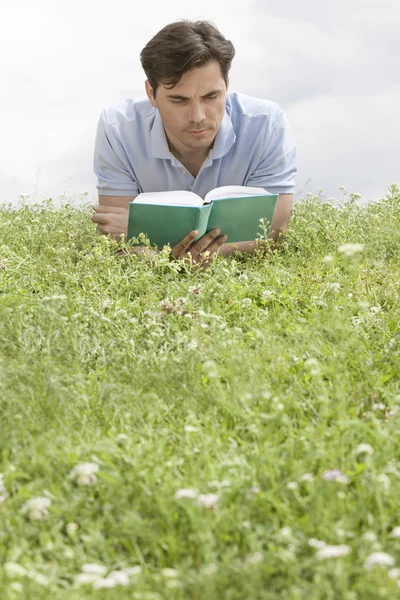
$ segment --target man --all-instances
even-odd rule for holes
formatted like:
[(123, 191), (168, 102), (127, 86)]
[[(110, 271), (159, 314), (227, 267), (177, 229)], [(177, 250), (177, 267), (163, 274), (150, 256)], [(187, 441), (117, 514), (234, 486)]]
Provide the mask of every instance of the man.
[[(228, 185), (239, 185), (261, 187), (279, 196), (269, 235), (274, 240), (287, 228), (291, 213), (297, 168), (295, 141), (284, 113), (276, 103), (235, 92), (228, 93), (229, 79), (228, 75), (235, 52), (233, 45), (209, 22), (184, 20), (167, 25), (154, 36), (141, 52), (141, 63), (147, 77), (145, 88), (147, 96), (127, 100), (114, 107), (102, 111), (97, 128), (93, 167), (98, 180), (99, 205), (94, 205), (93, 220), (102, 234), (110, 234), (117, 239), (127, 232), (129, 204), (141, 192), (191, 190), (203, 198), (213, 188)], [(255, 240), (230, 245), (225, 234), (217, 229), (209, 232), (193, 244), (198, 231), (192, 231), (171, 250), (171, 258), (186, 258), (190, 252), (193, 262), (207, 266), (216, 252), (226, 255), (238, 250), (251, 253), (255, 247)]]

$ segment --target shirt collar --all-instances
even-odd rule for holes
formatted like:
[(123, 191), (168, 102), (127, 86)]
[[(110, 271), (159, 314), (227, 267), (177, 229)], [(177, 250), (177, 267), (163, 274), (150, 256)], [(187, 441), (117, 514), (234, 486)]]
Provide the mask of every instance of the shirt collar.
[[(173, 166), (180, 166), (180, 162), (176, 158), (169, 149), (168, 143), (160, 113), (155, 107), (155, 117), (150, 131), (151, 151), (153, 158), (170, 159)], [(207, 166), (211, 165), (212, 161), (222, 157), (228, 153), (236, 140), (236, 136), (232, 122), (226, 109), (224, 116), (214, 142), (213, 148), (211, 149), (207, 159)]]

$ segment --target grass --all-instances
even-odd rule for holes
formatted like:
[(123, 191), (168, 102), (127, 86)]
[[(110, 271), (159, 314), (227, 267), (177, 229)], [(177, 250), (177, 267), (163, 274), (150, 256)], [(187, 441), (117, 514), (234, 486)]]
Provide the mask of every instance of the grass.
[[(394, 184), (381, 202), (360, 207), (353, 196), (339, 207), (309, 194), (295, 208), (289, 230), (280, 249), (247, 256), (218, 257), (208, 270), (194, 272), (168, 260), (166, 252), (153, 257), (115, 256), (117, 243), (97, 234), (88, 209), (67, 204), (56, 210), (51, 200), (39, 205), (3, 206), (0, 211), (0, 473), (0, 579), (1, 599), (79, 600), (96, 598), (145, 600), (178, 599), (370, 600), (400, 598), (400, 539), (391, 533), (400, 523), (399, 411), (400, 318), (400, 190)], [(115, 571), (136, 567), (110, 589), (93, 589), (93, 584), (79, 584), (82, 565), (90, 563)], [(90, 471), (83, 486), (70, 473), (81, 463), (97, 465), (98, 472)], [(366, 568), (366, 559), (374, 552), (385, 552), (391, 565)], [(37, 496), (48, 500), (36, 519), (25, 503)], [(362, 244), (364, 249), (351, 256), (339, 251), (341, 244)], [(329, 555), (330, 546), (340, 546), (340, 558), (320, 558), (322, 544)], [(181, 489), (192, 489), (193, 498), (174, 497)]]

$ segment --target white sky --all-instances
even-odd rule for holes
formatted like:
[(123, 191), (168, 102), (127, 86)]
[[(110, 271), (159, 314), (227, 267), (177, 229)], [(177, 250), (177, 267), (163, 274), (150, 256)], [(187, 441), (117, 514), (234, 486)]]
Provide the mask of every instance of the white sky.
[(308, 191), (315, 193), (322, 187), (322, 197), (341, 198), (340, 186), (361, 194), (363, 201), (384, 197), (392, 183), (400, 183), (400, 0), (316, 0), (204, 0), (196, 6), (185, 0), (155, 1), (141, 4), (120, 0), (71, 0), (67, 2), (15, 0), (3, 10), (3, 29), (0, 39), (0, 78), (6, 84), (1, 91), (2, 113), (2, 141), (0, 153), (0, 203), (16, 201), (19, 193), (29, 193), (37, 200), (52, 196), (55, 200), (63, 194), (78, 203), (83, 192), (88, 192), (87, 201), (97, 201), (96, 179), (92, 170), (93, 150), (96, 127), (101, 110), (130, 97), (145, 95), (144, 76), (139, 57), (141, 49), (166, 24), (182, 18), (211, 20), (233, 44), (236, 50), (230, 75), (230, 90), (276, 101), (287, 115), (296, 139), (298, 151), (297, 201)]

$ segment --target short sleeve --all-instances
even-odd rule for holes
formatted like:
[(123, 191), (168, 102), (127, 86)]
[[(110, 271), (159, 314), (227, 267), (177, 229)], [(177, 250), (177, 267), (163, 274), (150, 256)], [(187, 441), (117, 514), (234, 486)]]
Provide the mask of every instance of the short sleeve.
[(296, 147), (294, 137), (287, 119), (283, 111), (280, 111), (276, 121), (272, 128), (267, 127), (264, 135), (262, 152), (260, 161), (257, 167), (250, 175), (248, 180), (245, 185), (248, 186), (261, 187), (273, 194), (290, 194), (294, 193), (295, 187), (295, 178), (297, 171), (297, 162)]
[(98, 181), (96, 188), (97, 188), (99, 195), (118, 196), (134, 196), (139, 194), (139, 186), (132, 174), (125, 152), (121, 143), (112, 133), (106, 119), (105, 111), (103, 109), (98, 122), (94, 150), (93, 169)]

